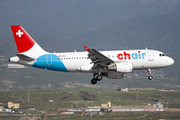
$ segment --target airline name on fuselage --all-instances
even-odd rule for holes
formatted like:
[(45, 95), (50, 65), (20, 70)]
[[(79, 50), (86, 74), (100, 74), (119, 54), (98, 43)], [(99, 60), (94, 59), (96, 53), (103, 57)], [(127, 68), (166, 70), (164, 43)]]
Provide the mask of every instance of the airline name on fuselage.
[(141, 53), (139, 50), (138, 53), (134, 53), (130, 54), (126, 52), (121, 53), (117, 55), (117, 57), (119, 60), (123, 60), (124, 59), (125, 60), (130, 59), (128, 60), (133, 59), (144, 59), (146, 54), (147, 53)]

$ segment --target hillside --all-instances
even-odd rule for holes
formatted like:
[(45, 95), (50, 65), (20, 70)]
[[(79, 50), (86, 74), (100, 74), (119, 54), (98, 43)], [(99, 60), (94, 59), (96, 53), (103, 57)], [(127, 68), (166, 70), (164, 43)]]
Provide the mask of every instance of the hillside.
[(180, 14), (180, 4), (179, 0), (89, 0), (91, 1), (85, 0), (55, 0), (51, 1), (47, 0), (38, 0), (40, 1), (33, 0), (29, 1), (19, 0), (14, 1), (12, 0), (5, 1), (0, 1), (0, 27), (1, 25), (0, 32), (0, 37), (11, 35), (10, 29), (10, 25), (14, 24), (18, 24), (26, 27), (29, 32), (34, 34), (33, 36), (38, 39), (44, 36), (53, 36), (66, 33), (79, 33), (87, 31), (93, 30), (112, 25), (120, 21), (129, 20), (127, 19), (145, 15), (155, 15), (169, 13), (175, 13)]
[[(180, 28), (180, 15), (176, 14), (162, 14), (164, 15), (148, 16), (144, 16), (130, 19), (113, 25), (102, 29), (96, 30), (82, 34), (79, 34), (70, 38), (71, 39), (64, 39), (62, 40), (64, 45), (69, 46), (73, 46), (73, 48), (77, 48), (80, 46), (87, 45), (91, 47), (93, 47), (99, 50), (123, 49), (135, 49), (142, 48), (142, 49), (146, 47), (150, 49), (154, 49), (162, 51), (166, 53), (180, 54), (179, 48), (180, 44)], [(76, 41), (77, 42), (72, 42), (72, 41)]]
[[(164, 15), (149, 16), (145, 16), (134, 18), (121, 22), (115, 24), (111, 26), (89, 32), (74, 34), (63, 34), (52, 36), (46, 37), (42, 37), (36, 40), (31, 32), (27, 31), (39, 44), (43, 48), (47, 51), (54, 52), (54, 51), (58, 52), (65, 51), (75, 51), (73, 50), (84, 51), (83, 45), (88, 45), (86, 46), (92, 47), (98, 50), (112, 50), (117, 49), (115, 50), (130, 49), (143, 49), (146, 47), (149, 49), (154, 49), (162, 51), (168, 54), (180, 54), (179, 45), (180, 47), (180, 23), (179, 18), (180, 20), (180, 15), (176, 14), (162, 14)], [(13, 38), (9, 36), (10, 37), (0, 37), (1, 44), (0, 45), (0, 53), (1, 55), (10, 57), (13, 54), (9, 55), (12, 51), (17, 51)], [(24, 29), (29, 29), (28, 27)], [(8, 31), (11, 32), (11, 30)]]

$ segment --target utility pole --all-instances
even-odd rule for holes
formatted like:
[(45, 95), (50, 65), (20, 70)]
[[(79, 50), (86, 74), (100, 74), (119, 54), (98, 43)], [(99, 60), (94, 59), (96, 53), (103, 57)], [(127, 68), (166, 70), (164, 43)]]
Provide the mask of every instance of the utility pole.
[(137, 102), (138, 100), (138, 89), (137, 91)]
[(28, 103), (29, 101), (29, 89), (28, 91)]

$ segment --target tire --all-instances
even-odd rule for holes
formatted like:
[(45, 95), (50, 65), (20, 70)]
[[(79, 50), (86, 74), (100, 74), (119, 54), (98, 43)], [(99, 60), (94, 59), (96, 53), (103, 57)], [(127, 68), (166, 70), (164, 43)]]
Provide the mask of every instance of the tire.
[(149, 76), (148, 79), (151, 80), (153, 79), (153, 76)]
[(94, 77), (91, 81), (92, 84), (96, 84), (97, 82), (97, 81)]
[(103, 75), (99, 75), (95, 78), (99, 81), (101, 81), (103, 77), (101, 76)]

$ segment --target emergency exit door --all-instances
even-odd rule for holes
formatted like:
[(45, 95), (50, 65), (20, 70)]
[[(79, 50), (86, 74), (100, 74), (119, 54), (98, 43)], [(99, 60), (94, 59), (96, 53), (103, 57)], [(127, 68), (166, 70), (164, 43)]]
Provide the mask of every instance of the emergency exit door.
[(148, 60), (150, 61), (154, 61), (153, 51), (152, 53), (152, 51), (148, 51)]

